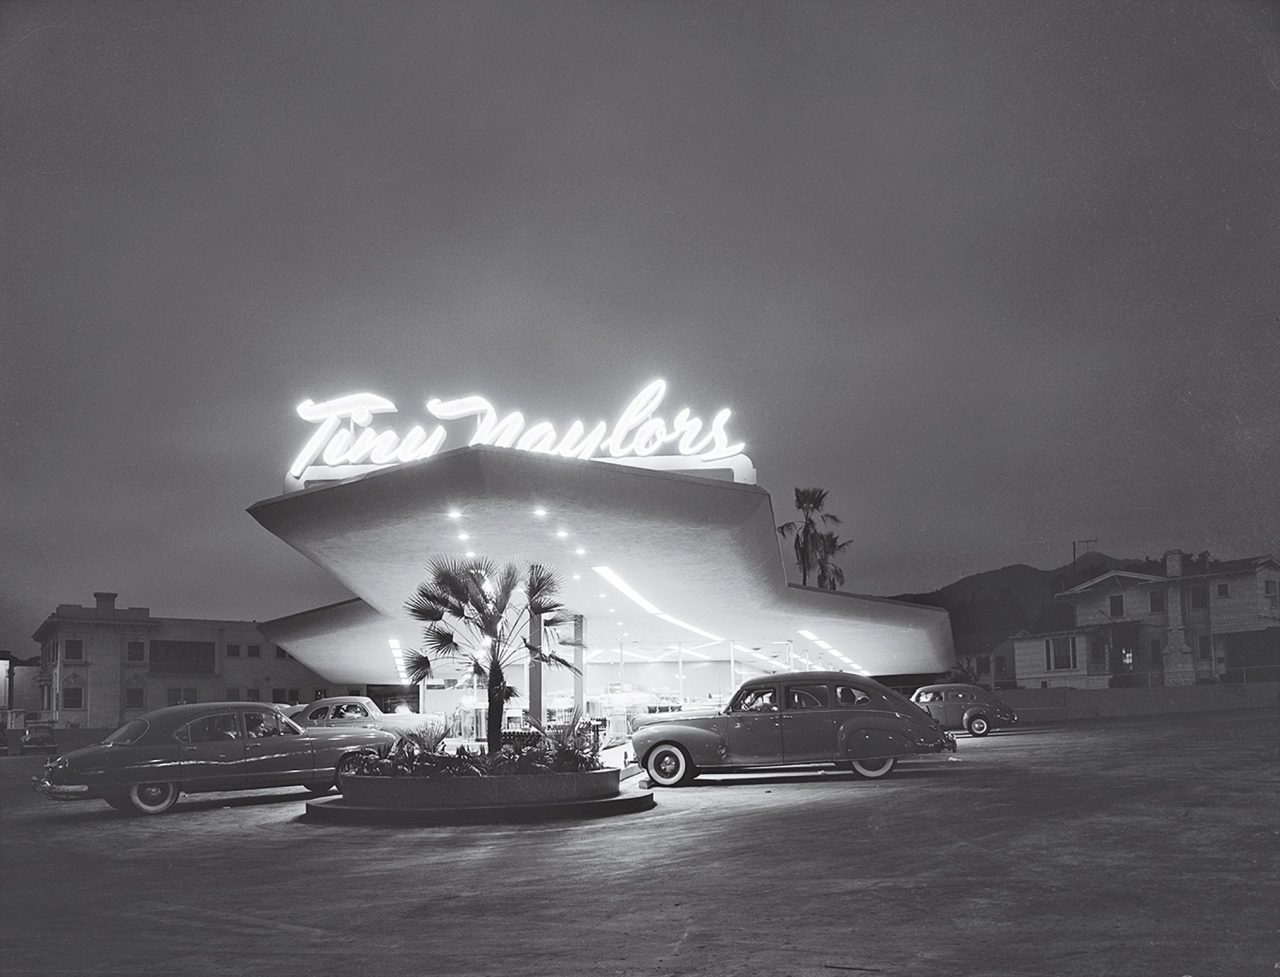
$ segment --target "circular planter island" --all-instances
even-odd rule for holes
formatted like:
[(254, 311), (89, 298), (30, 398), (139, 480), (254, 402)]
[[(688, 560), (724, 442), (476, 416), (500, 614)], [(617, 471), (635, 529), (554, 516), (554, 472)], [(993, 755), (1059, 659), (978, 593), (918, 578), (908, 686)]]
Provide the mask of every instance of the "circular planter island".
[(308, 801), (305, 816), (309, 820), (364, 824), (460, 824), (539, 821), (553, 819), (599, 817), (637, 812), (654, 807), (653, 792), (639, 788), (639, 778), (632, 778), (632, 786), (620, 781), (621, 771), (615, 767), (592, 772), (521, 774), (480, 777), (440, 776), (431, 777), (368, 775), (348, 775), (343, 778), (343, 795)]

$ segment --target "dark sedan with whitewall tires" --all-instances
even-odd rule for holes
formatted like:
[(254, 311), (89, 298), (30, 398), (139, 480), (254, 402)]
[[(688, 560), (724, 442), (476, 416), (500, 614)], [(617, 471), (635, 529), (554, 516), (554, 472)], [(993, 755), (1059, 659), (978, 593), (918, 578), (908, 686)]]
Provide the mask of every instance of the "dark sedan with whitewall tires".
[(875, 779), (891, 773), (900, 757), (955, 751), (957, 742), (934, 719), (903, 696), (866, 677), (843, 672), (808, 671), (762, 676), (745, 682), (723, 710), (685, 710), (639, 718), (632, 733), (632, 750), (655, 786), (670, 787), (685, 784), (701, 773), (821, 764), (850, 768), (861, 777)]
[(396, 734), (370, 728), (302, 728), (268, 704), (248, 702), (219, 702), (172, 706), (153, 711), (127, 722), (97, 744), (69, 752), (51, 760), (33, 781), (33, 788), (53, 800), (102, 799), (116, 809), (145, 816), (170, 811), (181, 793), (219, 792), (297, 786), (319, 795), (338, 787), (358, 752), (367, 748), (388, 752), (397, 740)]
[(947, 683), (921, 687), (911, 696), (911, 701), (926, 711), (946, 729), (964, 729), (977, 738), (985, 736), (991, 731), (1015, 726), (1019, 721), (1015, 711), (993, 692), (973, 684)]

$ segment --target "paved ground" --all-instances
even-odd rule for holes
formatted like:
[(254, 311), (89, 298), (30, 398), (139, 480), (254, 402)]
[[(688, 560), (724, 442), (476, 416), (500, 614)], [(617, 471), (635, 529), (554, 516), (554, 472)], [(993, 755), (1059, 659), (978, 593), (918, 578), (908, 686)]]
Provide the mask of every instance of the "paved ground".
[(839, 773), (717, 777), (659, 795), (657, 809), (623, 818), (535, 826), (443, 828), (346, 827), (302, 822), (303, 796), (295, 790), (187, 797), (172, 814), (148, 819), (124, 817), (99, 802), (55, 804), (29, 792), (26, 782), (40, 760), (0, 757), (0, 970), (5, 976), (89, 974), (524, 975), (990, 975), (994, 977), (1240, 977), (1276, 973), (1280, 960), (1280, 723), (1271, 711), (1029, 728), (976, 741), (961, 734), (958, 757), (915, 761), (880, 783)]

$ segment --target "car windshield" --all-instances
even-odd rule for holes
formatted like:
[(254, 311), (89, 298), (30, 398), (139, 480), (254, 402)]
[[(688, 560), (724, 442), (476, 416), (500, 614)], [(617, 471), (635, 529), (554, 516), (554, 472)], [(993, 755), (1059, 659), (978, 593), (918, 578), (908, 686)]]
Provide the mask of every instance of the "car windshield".
[(148, 723), (139, 719), (135, 719), (128, 722), (107, 736), (102, 742), (123, 745), (130, 745), (136, 743), (149, 728)]

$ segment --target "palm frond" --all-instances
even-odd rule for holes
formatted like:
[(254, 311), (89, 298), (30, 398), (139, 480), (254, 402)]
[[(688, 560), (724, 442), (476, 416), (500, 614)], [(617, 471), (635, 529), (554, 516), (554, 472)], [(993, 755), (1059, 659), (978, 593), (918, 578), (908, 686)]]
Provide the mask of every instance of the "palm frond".
[(430, 656), (420, 651), (410, 650), (402, 652), (402, 659), (405, 669), (406, 676), (411, 683), (417, 683), (433, 676), (432, 663)]

